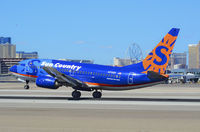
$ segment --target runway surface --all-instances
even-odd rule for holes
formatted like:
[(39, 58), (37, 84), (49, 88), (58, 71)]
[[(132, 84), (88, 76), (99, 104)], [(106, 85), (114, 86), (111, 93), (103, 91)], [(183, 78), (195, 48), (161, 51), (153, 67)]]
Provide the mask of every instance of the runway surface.
[(115, 92), (109, 91), (103, 91), (102, 99), (93, 99), (91, 96), (92, 93), (86, 92), (82, 92), (82, 98), (79, 100), (73, 100), (71, 97), (72, 88), (63, 87), (57, 90), (40, 89), (33, 84), (31, 84), (31, 90), (23, 90), (23, 83), (8, 83), (0, 83), (0, 131), (3, 132), (36, 132), (50, 132), (63, 132), (67, 131), (80, 132), (122, 132), (120, 131), (127, 132), (199, 132), (200, 128), (200, 84), (190, 84), (160, 85), (148, 88), (126, 91)]

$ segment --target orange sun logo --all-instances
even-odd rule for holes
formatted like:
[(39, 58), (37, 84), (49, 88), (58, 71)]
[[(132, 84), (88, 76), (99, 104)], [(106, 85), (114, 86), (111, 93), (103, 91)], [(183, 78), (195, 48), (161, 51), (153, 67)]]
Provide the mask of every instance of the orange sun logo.
[(177, 36), (175, 36), (175, 37), (169, 34), (167, 34), (159, 43), (152, 51), (143, 61), (143, 66), (145, 70), (145, 71), (141, 73), (147, 73), (147, 71), (151, 71), (158, 72), (161, 74), (165, 74), (164, 73), (168, 64), (169, 59), (173, 49), (175, 41), (176, 41)]

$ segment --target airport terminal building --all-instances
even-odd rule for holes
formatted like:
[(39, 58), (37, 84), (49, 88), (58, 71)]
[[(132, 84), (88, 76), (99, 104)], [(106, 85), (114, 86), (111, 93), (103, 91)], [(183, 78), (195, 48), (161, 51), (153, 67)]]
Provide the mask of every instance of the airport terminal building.
[(17, 51), (16, 54), (16, 58), (24, 58), (31, 59), (38, 58), (38, 52), (27, 52), (21, 51)]

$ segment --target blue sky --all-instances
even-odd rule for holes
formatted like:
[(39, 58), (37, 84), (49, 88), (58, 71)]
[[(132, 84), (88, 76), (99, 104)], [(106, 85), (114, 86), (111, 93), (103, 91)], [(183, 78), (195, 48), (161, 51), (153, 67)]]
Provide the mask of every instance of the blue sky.
[(17, 51), (38, 51), (40, 58), (59, 59), (59, 58), (80, 59), (92, 59), (98, 64), (112, 64), (113, 57), (125, 57), (126, 50), (131, 43), (137, 43), (142, 49), (144, 53), (151, 51), (166, 33), (173, 27), (177, 27), (181, 29), (178, 39), (175, 46), (174, 52), (181, 52), (188, 51), (188, 44), (197, 43), (200, 39), (200, 1), (196, 0), (183, 0), (179, 1), (169, 0), (165, 1), (155, 0), (140, 0), (136, 1), (132, 0), (0, 0), (1, 5), (0, 36), (8, 37), (12, 37), (12, 43), (17, 45)]

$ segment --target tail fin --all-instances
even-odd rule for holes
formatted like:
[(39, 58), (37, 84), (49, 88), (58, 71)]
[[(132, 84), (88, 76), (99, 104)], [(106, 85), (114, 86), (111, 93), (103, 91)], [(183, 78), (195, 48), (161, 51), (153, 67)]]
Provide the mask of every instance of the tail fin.
[(176, 28), (172, 28), (168, 33), (158, 44), (147, 56), (142, 62), (142, 63), (144, 70), (142, 73), (147, 73), (148, 71), (152, 71), (157, 72), (161, 74), (165, 74), (164, 73), (168, 64), (169, 60), (171, 54), (175, 43), (180, 29)]

